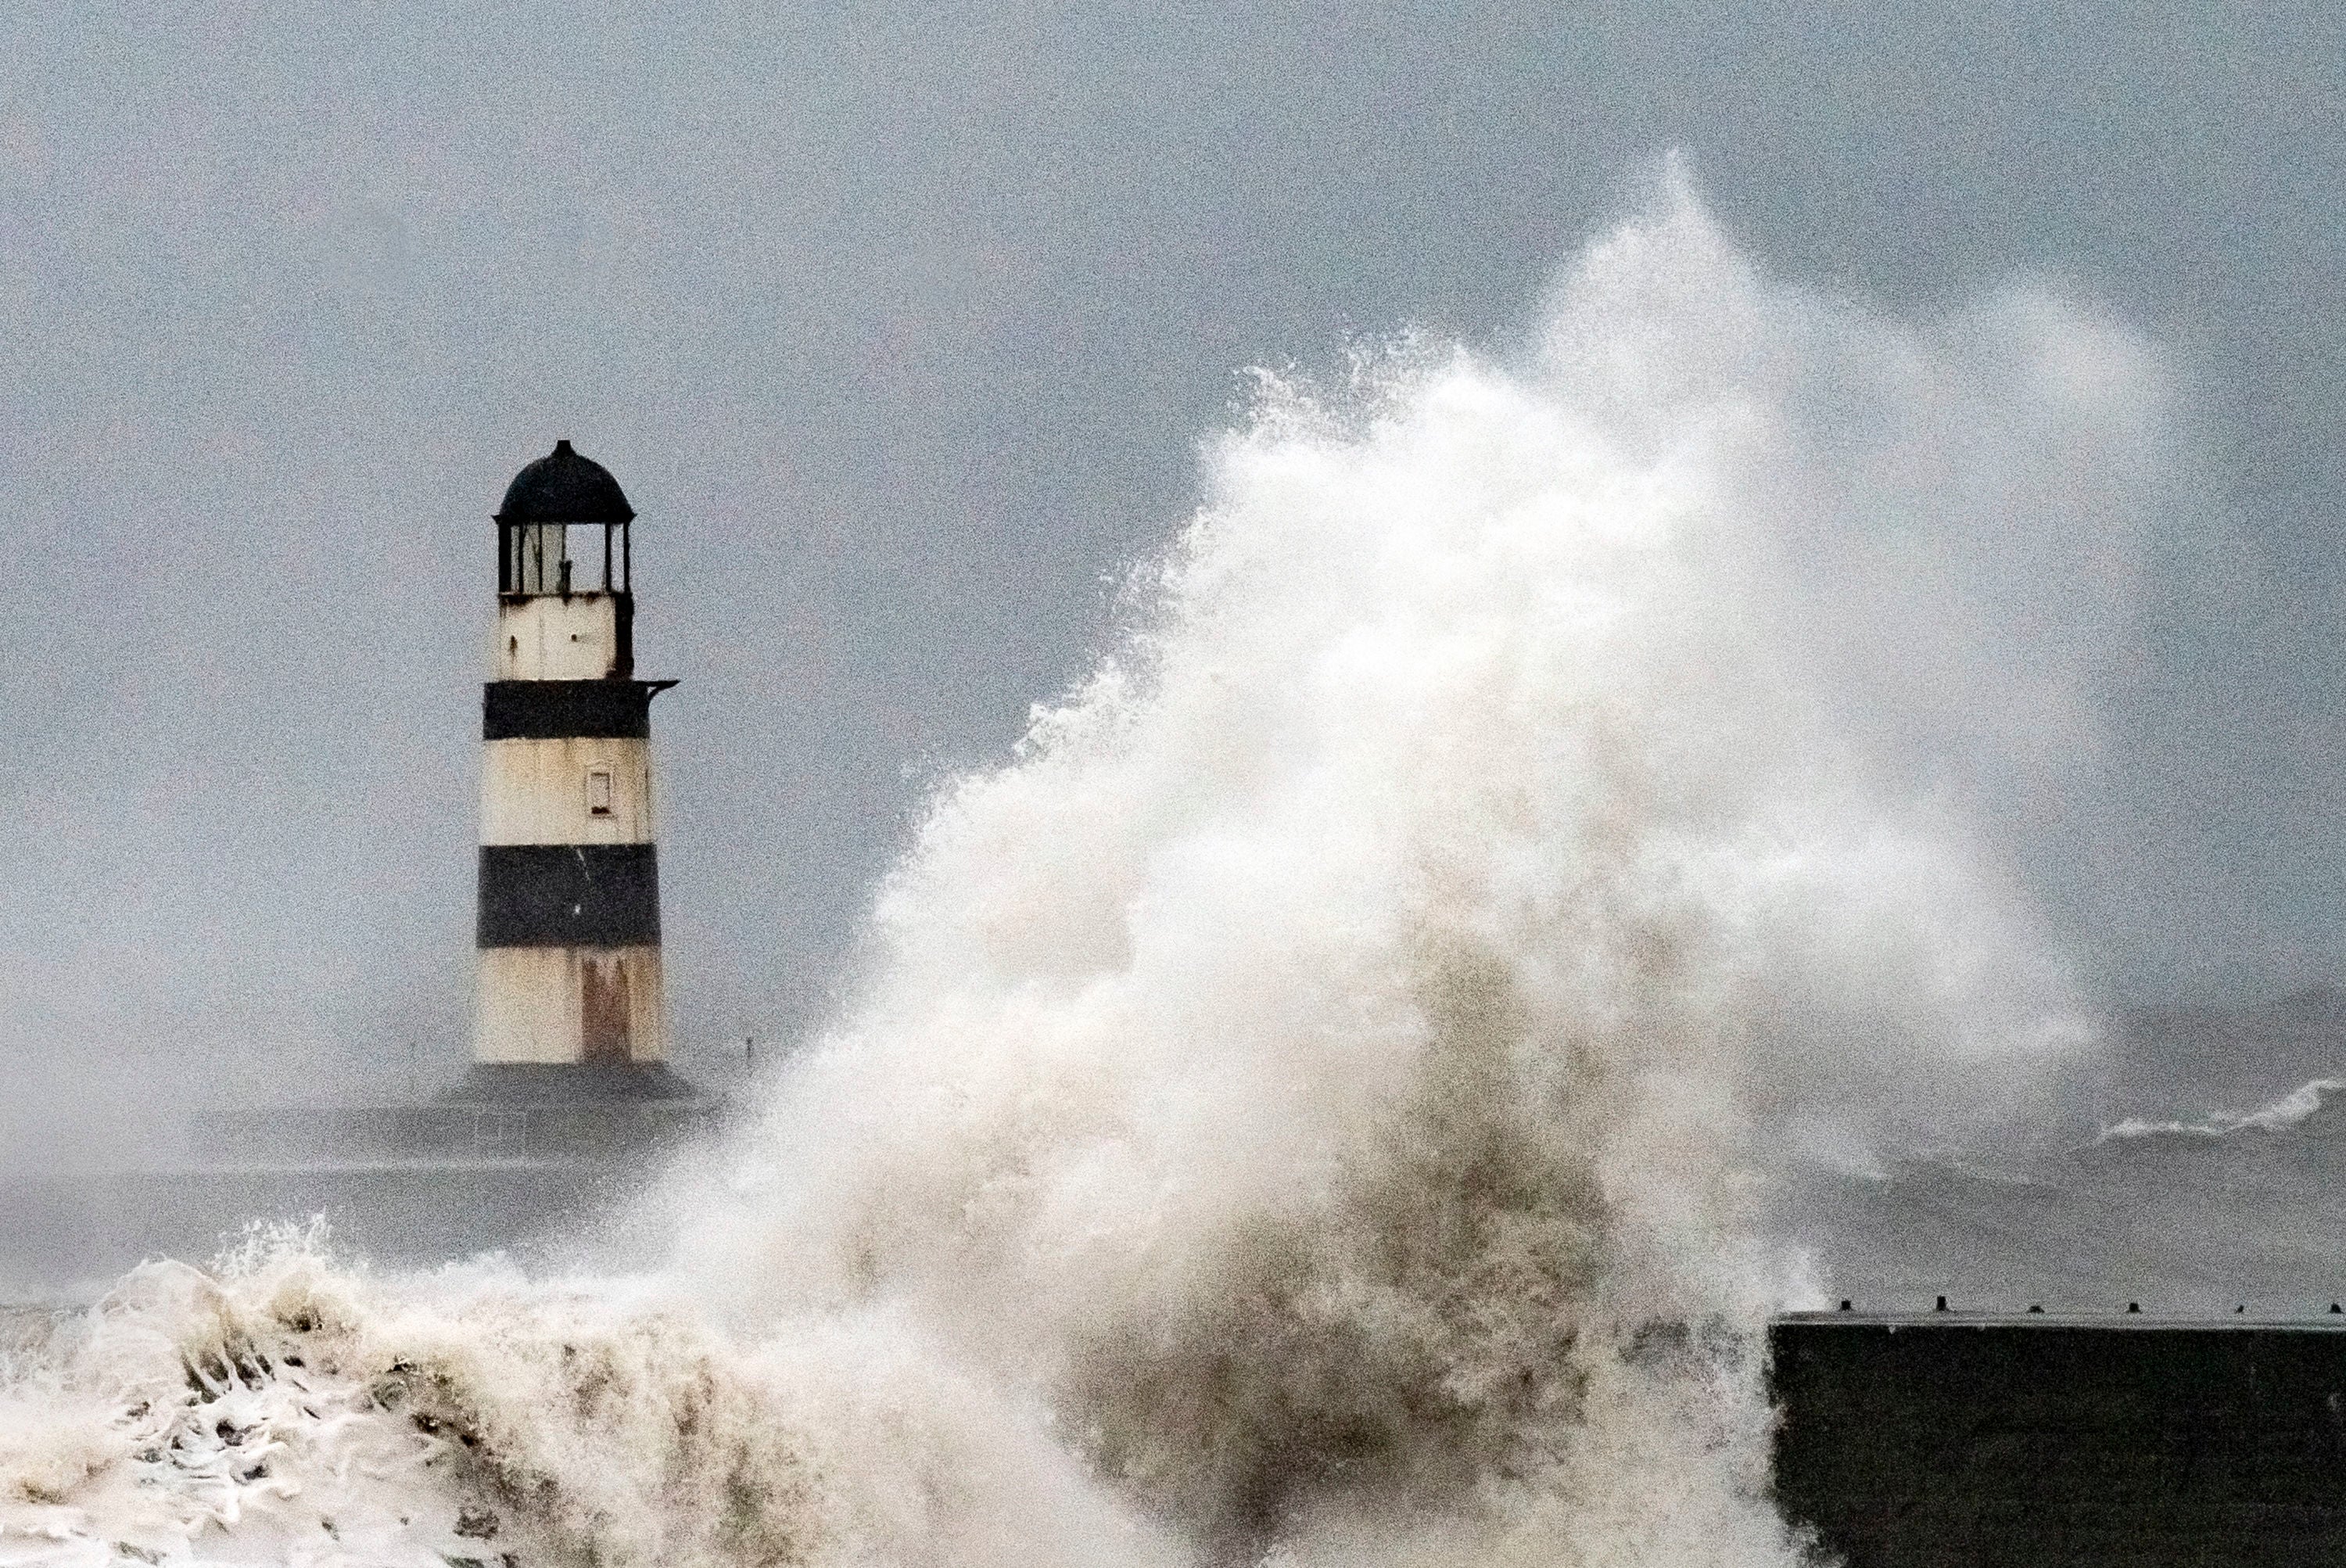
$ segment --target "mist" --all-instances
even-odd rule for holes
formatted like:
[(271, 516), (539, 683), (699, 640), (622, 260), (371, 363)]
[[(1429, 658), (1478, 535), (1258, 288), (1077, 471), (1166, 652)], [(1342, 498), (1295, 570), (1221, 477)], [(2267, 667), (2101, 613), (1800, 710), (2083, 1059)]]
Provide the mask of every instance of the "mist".
[[(1863, 313), (1928, 322), (1979, 364), (2031, 311), (2150, 375), (2167, 421), (2141, 478), (2088, 453), (2083, 472), (2111, 493), (2073, 539), (1873, 540), (1873, 572), (1894, 580), (1927, 548), (2004, 585), (1947, 638), (2000, 652), (2013, 686), (1968, 711), (1979, 733), (1908, 737), (1880, 766), (1937, 781), (1991, 836), (2095, 1003), (2267, 995), (2333, 972), (2341, 909), (2336, 555), (2339, 219), (2319, 194), (2338, 185), (2339, 20), (2326, 9), (2017, 12), (1789, 5), (1572, 15), (1520, 6), (1340, 11), (1300, 4), (1154, 17), (1020, 7), (450, 11), (240, 6), (14, 15), (0, 27), (0, 522), (13, 568), (0, 788), (10, 810), (0, 1032), (20, 1089), (9, 1114), (80, 1141), (192, 1099), (297, 1100), (459, 1065), (467, 1020), (476, 697), (494, 557), (486, 516), (514, 469), (565, 435), (613, 469), (638, 504), (642, 667), (685, 682), (659, 710), (668, 950), (686, 1070), (724, 1081), (744, 1035), (789, 1043), (827, 1014), (871, 891), (944, 779), (1010, 752), (1033, 706), (1069, 691), (1117, 616), (1118, 585), (1173, 537), (1201, 486), (1199, 440), (1251, 395), (1243, 367), (1341, 377), (1347, 345), (1406, 328), (1517, 357), (1559, 261), (1627, 210), (1673, 147), (1768, 273)], [(2040, 602), (2068, 554), (2094, 555), (2089, 613)], [(1840, 649), (1850, 668), (1934, 613), (1916, 601)], [(1862, 535), (1872, 502), (1860, 478), (1804, 528)], [(1863, 400), (1812, 418), (1813, 463), (1827, 471)], [(2150, 485), (2166, 525), (2114, 543), (2093, 519), (2136, 509)], [(2072, 366), (2081, 407), (2138, 375), (2088, 358)], [(1999, 409), (1946, 389), (1991, 442)]]

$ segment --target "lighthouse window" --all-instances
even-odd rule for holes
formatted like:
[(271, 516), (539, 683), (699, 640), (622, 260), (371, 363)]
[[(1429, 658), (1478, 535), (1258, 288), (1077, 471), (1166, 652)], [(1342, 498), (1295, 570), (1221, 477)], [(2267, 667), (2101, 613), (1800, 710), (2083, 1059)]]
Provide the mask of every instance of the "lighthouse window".
[(587, 807), (590, 816), (607, 817), (613, 814), (612, 773), (604, 769), (591, 769), (586, 775)]
[(558, 524), (522, 525), (509, 530), (511, 557), (507, 564), (509, 591), (527, 595), (559, 594), (566, 591), (569, 572), (565, 525)]
[(546, 596), (625, 591), (630, 575), (627, 524), (533, 523), (503, 525), (500, 530), (499, 557), (500, 592), (510, 595)]

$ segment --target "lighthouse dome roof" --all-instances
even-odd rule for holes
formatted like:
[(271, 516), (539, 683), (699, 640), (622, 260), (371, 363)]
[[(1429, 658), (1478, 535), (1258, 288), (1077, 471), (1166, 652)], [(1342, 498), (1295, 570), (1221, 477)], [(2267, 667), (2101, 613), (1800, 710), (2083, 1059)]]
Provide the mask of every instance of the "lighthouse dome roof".
[(628, 522), (636, 515), (616, 479), (602, 465), (576, 453), (566, 439), (558, 441), (552, 453), (524, 466), (510, 484), (495, 520), (505, 524), (564, 523), (614, 524)]

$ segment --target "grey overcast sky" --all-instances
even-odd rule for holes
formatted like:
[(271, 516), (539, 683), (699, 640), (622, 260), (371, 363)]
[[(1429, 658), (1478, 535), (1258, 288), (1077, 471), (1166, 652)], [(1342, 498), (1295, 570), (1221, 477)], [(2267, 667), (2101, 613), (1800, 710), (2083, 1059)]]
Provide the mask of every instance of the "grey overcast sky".
[(0, 27), (0, 515), (9, 575), (0, 674), (0, 1047), (31, 1070), (253, 1084), (460, 1057), (468, 1013), (477, 707), (495, 555), (486, 520), (513, 470), (565, 435), (615, 471), (638, 505), (642, 670), (684, 682), (657, 708), (671, 980), (688, 1063), (745, 1032), (785, 1036), (820, 1010), (869, 892), (926, 789), (953, 768), (1004, 755), (1031, 703), (1065, 688), (1107, 627), (1114, 574), (1162, 542), (1194, 505), (1198, 440), (1231, 420), (1248, 364), (1334, 362), (1350, 340), (1412, 326), (1505, 351), (1576, 246), (1616, 219), (1671, 148), (1760, 264), (1782, 279), (1917, 314), (2015, 278), (2055, 280), (2166, 347), (2197, 418), (2208, 513), (2236, 529), (2224, 592), (2170, 579), (2152, 599), (2150, 664), (2116, 723), (2117, 785), (2086, 802), (2046, 896), (2116, 997), (2259, 990), (2331, 974), (2346, 944), (2346, 648), (2341, 648), (2346, 29), (2334, 5), (1423, 4), (385, 5), (14, 6)]

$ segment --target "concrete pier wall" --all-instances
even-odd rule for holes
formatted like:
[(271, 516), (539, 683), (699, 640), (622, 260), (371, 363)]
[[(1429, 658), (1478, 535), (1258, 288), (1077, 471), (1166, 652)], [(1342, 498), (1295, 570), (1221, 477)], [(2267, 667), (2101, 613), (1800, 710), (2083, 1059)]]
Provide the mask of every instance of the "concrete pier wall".
[(2068, 1565), (2299, 1564), (2346, 1563), (2346, 1328), (2312, 1324), (1923, 1318), (1894, 1320), (1835, 1315), (1786, 1318), (1771, 1328), (1773, 1373), (1781, 1418), (1776, 1441), (1776, 1487), (1784, 1510), (1851, 1568), (2065, 1568)]

